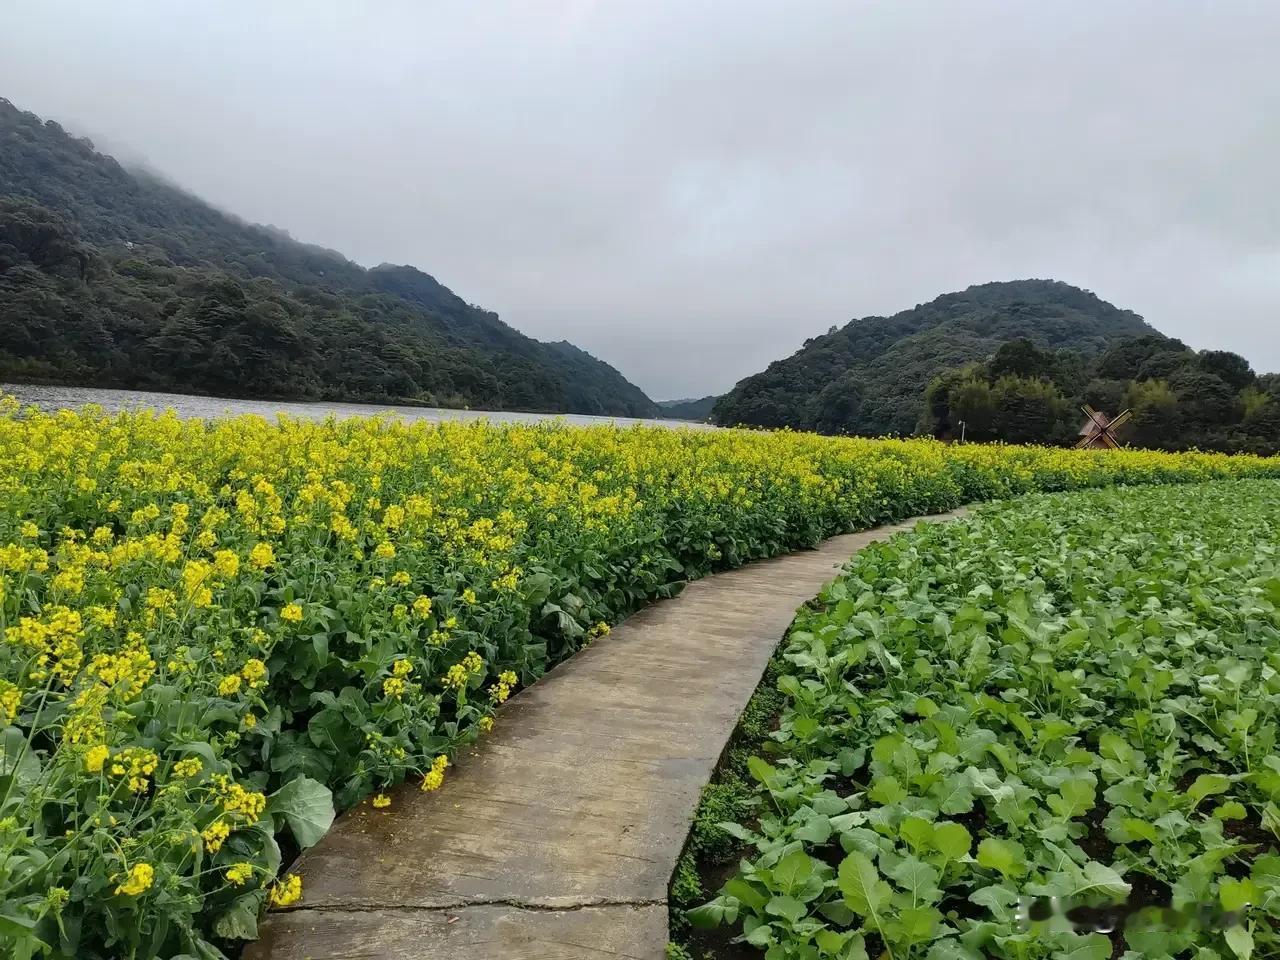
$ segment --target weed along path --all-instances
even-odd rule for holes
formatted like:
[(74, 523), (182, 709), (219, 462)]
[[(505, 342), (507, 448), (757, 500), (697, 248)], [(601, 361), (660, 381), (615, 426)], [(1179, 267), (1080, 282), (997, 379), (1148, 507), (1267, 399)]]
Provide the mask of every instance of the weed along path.
[(349, 813), (299, 862), (306, 898), (297, 908), (272, 915), (245, 956), (251, 960), (447, 958), (454, 960), (578, 960), (582, 958), (662, 959), (668, 936), (667, 889), (702, 791), (795, 610), (818, 591), (858, 549), (916, 524), (915, 520), (827, 540), (819, 549), (765, 561), (693, 582), (679, 597), (651, 605), (523, 691), (504, 708), (495, 732), (462, 758), (442, 790), (425, 795), (410, 782), (394, 792), (391, 807), (376, 810), (366, 801)]

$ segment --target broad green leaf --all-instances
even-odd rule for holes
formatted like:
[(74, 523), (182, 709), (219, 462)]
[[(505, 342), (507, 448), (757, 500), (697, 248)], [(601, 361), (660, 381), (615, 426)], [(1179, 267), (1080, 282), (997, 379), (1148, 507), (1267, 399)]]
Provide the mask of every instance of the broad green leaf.
[(698, 929), (713, 929), (727, 922), (732, 922), (727, 916), (727, 907), (722, 897), (704, 905), (685, 911), (684, 916), (692, 926)]
[(237, 898), (226, 911), (221, 914), (214, 923), (214, 931), (221, 937), (233, 940), (255, 940), (258, 935), (258, 917), (266, 897), (262, 891), (255, 891)]
[(1077, 897), (1087, 893), (1096, 892), (1117, 900), (1128, 897), (1132, 886), (1113, 868), (1097, 861), (1088, 861), (1082, 870), (1084, 882), (1074, 893)]
[(1064, 819), (1073, 819), (1087, 813), (1093, 806), (1096, 800), (1095, 787), (1089, 780), (1082, 778), (1074, 778), (1063, 782), (1058, 793), (1047, 798), (1047, 805), (1057, 814)]
[(1280, 854), (1268, 853), (1257, 857), (1253, 862), (1251, 870), (1251, 879), (1261, 888), (1280, 893)]
[(934, 906), (911, 906), (903, 908), (891, 922), (902, 940), (910, 944), (924, 942), (932, 938), (943, 920), (943, 915)]
[(858, 925), (858, 917), (842, 899), (828, 899), (818, 909), (818, 914), (835, 924), (838, 928), (847, 929)]
[(1254, 944), (1252, 933), (1247, 927), (1238, 924), (1228, 928), (1224, 933), (1224, 937), (1228, 945), (1239, 960), (1250, 960), (1253, 954)]
[(998, 871), (1007, 878), (1016, 879), (1025, 875), (1027, 871), (1024, 848), (1018, 842), (989, 837), (980, 842), (976, 859), (981, 866)]
[(972, 838), (967, 828), (959, 823), (947, 821), (935, 824), (933, 832), (933, 846), (949, 861), (960, 860), (969, 854), (972, 843)]
[(793, 830), (791, 835), (795, 838), (813, 846), (820, 846), (826, 843), (832, 833), (831, 818), (819, 815), (815, 815), (805, 820), (803, 824)]
[(744, 842), (754, 842), (755, 836), (752, 832), (745, 827), (737, 823), (725, 821), (715, 824), (718, 830)]
[(1112, 944), (1108, 937), (1101, 934), (1092, 934), (1087, 936), (1075, 937), (1073, 943), (1065, 948), (1056, 956), (1054, 960), (1108, 960), (1112, 957), (1113, 949)]
[(949, 775), (931, 794), (937, 800), (939, 811), (946, 814), (956, 814), (972, 812), (974, 806), (973, 783), (967, 772), (956, 772)]
[(1131, 817), (1121, 819), (1121, 825), (1126, 832), (1133, 836), (1154, 844), (1159, 842), (1160, 836), (1159, 831), (1151, 824), (1146, 821)]
[(1010, 706), (1006, 714), (1008, 720), (1018, 731), (1028, 743), (1035, 743), (1035, 731), (1031, 724), (1016, 706)]
[(793, 925), (806, 915), (807, 909), (803, 903), (790, 896), (775, 896), (766, 904), (765, 911), (770, 914), (789, 920)]
[(982, 887), (969, 896), (969, 900), (973, 903), (987, 908), (996, 922), (1001, 923), (1009, 923), (1015, 918), (1020, 897), (1019, 893), (1007, 886), (999, 884)]
[(747, 764), (749, 772), (755, 780), (767, 788), (772, 789), (777, 781), (778, 771), (766, 761), (759, 757), (753, 756), (748, 758)]
[(960, 941), (948, 938), (936, 941), (931, 945), (925, 960), (983, 960), (982, 954), (967, 947)]
[(1269, 801), (1263, 807), (1261, 818), (1262, 826), (1280, 838), (1280, 806), (1273, 802)]
[(1221, 774), (1200, 774), (1188, 789), (1186, 795), (1192, 807), (1197, 806), (1205, 797), (1226, 792), (1231, 786), (1230, 778)]
[(816, 934), (814, 939), (822, 956), (835, 957), (841, 952), (853, 934), (849, 932), (838, 932), (828, 929), (822, 929)]
[(1037, 733), (1037, 742), (1042, 745), (1047, 745), (1077, 732), (1075, 725), (1061, 718), (1049, 718), (1042, 721)]
[(815, 934), (815, 942), (823, 957), (830, 957), (836, 960), (869, 960), (862, 934), (851, 932), (840, 932), (824, 929)]
[(907, 792), (895, 777), (881, 777), (876, 780), (868, 792), (868, 796), (877, 803), (884, 805), (888, 805), (900, 802), (908, 796)]
[(1262, 899), (1262, 892), (1252, 878), (1237, 879), (1230, 877), (1225, 877), (1220, 881), (1219, 890), (1219, 898), (1222, 908), (1228, 912), (1238, 912), (1251, 905), (1258, 905)]
[(934, 842), (935, 828), (933, 824), (926, 820), (915, 817), (905, 817), (899, 827), (899, 832), (903, 839), (917, 852), (922, 852), (931, 848)]
[(316, 781), (305, 777), (299, 777), (284, 785), (269, 798), (268, 812), (285, 818), (299, 846), (305, 849), (315, 844), (330, 828), (335, 817), (332, 796), (328, 788)]
[(802, 740), (809, 740), (819, 728), (819, 721), (813, 717), (799, 716), (792, 721), (792, 731), (796, 737)]
[(767, 898), (756, 890), (751, 884), (741, 877), (733, 877), (724, 884), (722, 891), (725, 896), (732, 896), (749, 909), (758, 912), (764, 909)]
[(1244, 805), (1237, 801), (1233, 800), (1227, 800), (1213, 809), (1212, 816), (1221, 820), (1240, 820), (1244, 819), (1248, 816), (1248, 812)]
[(26, 735), (17, 727), (7, 727), (0, 731), (0, 777), (12, 777), (15, 784), (22, 790), (40, 778), (41, 765), (35, 752), (28, 747)]
[(1000, 763), (1006, 774), (1013, 774), (1017, 772), (1019, 767), (1019, 760), (1004, 743), (994, 742), (987, 745), (987, 750)]
[(905, 856), (887, 874), (916, 901), (930, 903), (935, 901), (939, 895), (937, 884), (940, 878), (938, 870), (913, 856)]
[(838, 885), (847, 904), (858, 914), (872, 921), (876, 927), (880, 927), (880, 917), (888, 904), (892, 891), (888, 883), (881, 878), (874, 864), (863, 854), (856, 852), (850, 854), (842, 861), (838, 871)]
[(830, 817), (829, 822), (832, 828), (839, 833), (846, 833), (862, 826), (867, 823), (868, 814), (864, 811), (854, 811), (846, 814)]
[(750, 944), (757, 947), (764, 947), (768, 946), (774, 942), (774, 930), (772, 926), (765, 922), (761, 922), (745, 932), (745, 941)]
[(34, 918), (7, 911), (0, 912), (0, 935), (13, 938), (19, 941), (23, 938), (31, 936), (36, 928), (37, 922)]
[(181, 744), (172, 748), (173, 752), (180, 754), (193, 754), (202, 759), (207, 766), (211, 768), (217, 764), (217, 759), (212, 745), (206, 742), (195, 741)]
[(812, 799), (810, 805), (813, 810), (824, 817), (830, 817), (847, 811), (849, 807), (849, 801), (833, 794), (824, 793)]
[[(998, 804), (1015, 798), (1015, 792), (1012, 786), (1002, 781), (996, 772), (989, 768), (980, 769), (972, 766), (963, 771), (970, 781), (972, 792), (976, 795), (983, 795), (989, 797)], [(943, 812), (968, 812), (966, 811), (948, 811)]]
[(814, 861), (802, 850), (794, 850), (783, 857), (772, 869), (772, 876), (777, 888), (787, 893), (795, 892), (803, 886), (812, 874), (814, 869)]

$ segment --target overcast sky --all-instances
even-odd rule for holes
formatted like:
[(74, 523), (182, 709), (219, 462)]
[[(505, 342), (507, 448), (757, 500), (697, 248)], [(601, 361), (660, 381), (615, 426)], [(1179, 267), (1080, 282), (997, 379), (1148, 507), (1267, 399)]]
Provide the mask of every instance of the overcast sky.
[(234, 2), (0, 0), (0, 96), (91, 136), (107, 149), (141, 158), (220, 207), (337, 249), (361, 263), (409, 262), (534, 337), (571, 340), (615, 365), (657, 399), (720, 392), (816, 334), (859, 315), (892, 313), (971, 283), (1033, 276), (1058, 278), (1088, 288), (1193, 345), (1236, 349), (1264, 371), (1280, 368), (1280, 2), (1143, 3), (779, 0), (409, 0)]

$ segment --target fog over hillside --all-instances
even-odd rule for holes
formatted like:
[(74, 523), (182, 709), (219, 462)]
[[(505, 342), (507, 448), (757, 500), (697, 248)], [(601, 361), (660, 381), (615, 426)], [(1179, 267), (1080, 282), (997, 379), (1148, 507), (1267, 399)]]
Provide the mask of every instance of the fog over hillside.
[(0, 34), (0, 95), (100, 140), (107, 150), (138, 159), (224, 209), (371, 264), (415, 263), (534, 338), (570, 341), (612, 364), (656, 398), (715, 394), (850, 317), (889, 313), (970, 284), (1023, 277), (1057, 277), (1135, 311), (1190, 346), (1237, 350), (1259, 369), (1280, 369), (1280, 193), (1272, 188), (1279, 163), (1280, 5), (1154, 0), (1116, 4), (882, 3), (685, 0), (611, 5), (583, 0), (349, 4), (233, 0), (215, 5), (86, 4), (50, 0), (11, 11)]

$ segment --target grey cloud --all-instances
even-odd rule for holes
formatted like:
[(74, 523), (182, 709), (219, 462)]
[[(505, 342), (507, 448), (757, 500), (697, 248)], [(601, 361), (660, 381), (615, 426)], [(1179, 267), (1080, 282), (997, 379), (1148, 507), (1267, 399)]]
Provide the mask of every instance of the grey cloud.
[(829, 326), (868, 313), (890, 313), (976, 281), (1048, 275), (1087, 287), (1194, 345), (1237, 349), (1262, 369), (1280, 369), (1280, 130), (1279, 5), (1238, 2), (995, 3), (702, 0), (484, 2), (232, 2), (192, 5), (146, 0), (108, 4), (12, 2), (0, 35), (0, 94), (147, 162), (224, 208), (340, 250), (363, 263), (411, 262), (538, 338), (568, 338), (612, 362), (657, 398), (720, 391)]

